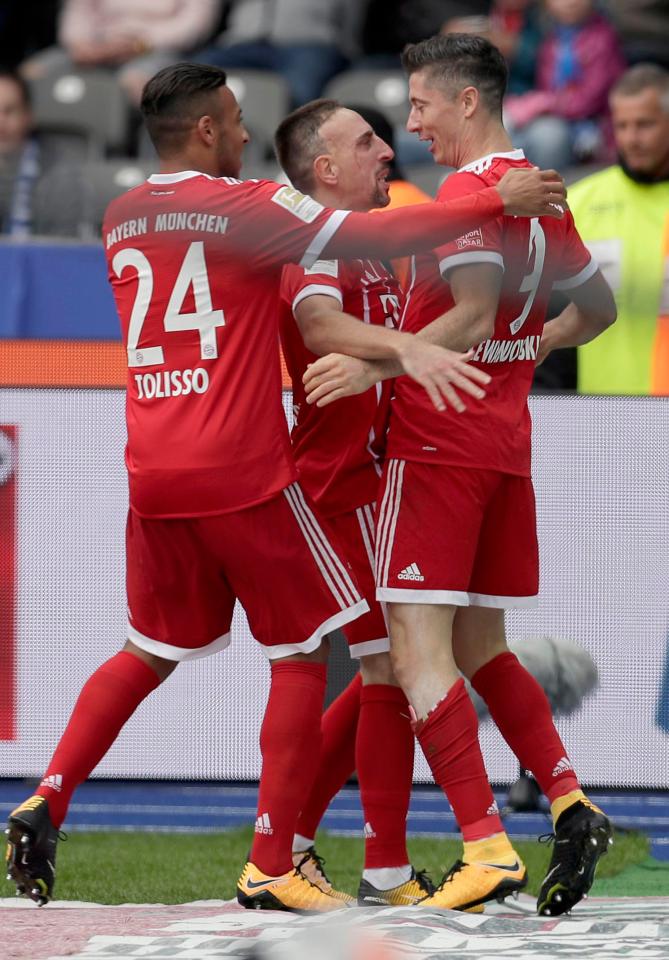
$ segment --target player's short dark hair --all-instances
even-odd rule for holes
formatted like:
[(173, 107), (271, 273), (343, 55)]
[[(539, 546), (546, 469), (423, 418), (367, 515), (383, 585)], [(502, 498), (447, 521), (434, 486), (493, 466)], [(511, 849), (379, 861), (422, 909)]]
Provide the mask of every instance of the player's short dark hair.
[(669, 113), (669, 71), (656, 64), (648, 63), (639, 63), (625, 71), (610, 90), (610, 97), (623, 96), (634, 96), (649, 88), (657, 90), (664, 110)]
[(504, 58), (498, 48), (481, 36), (458, 33), (434, 36), (414, 44), (407, 45), (401, 54), (402, 66), (408, 75), (425, 69), (431, 81), (453, 93), (467, 86), (473, 86), (478, 90), (484, 105), (491, 114), (501, 117), (502, 103), (508, 81), (508, 69)]
[(12, 70), (0, 67), (0, 80), (8, 81), (14, 84), (20, 92), (24, 106), (29, 109), (31, 105), (31, 93), (30, 88), (26, 80), (18, 73)]
[(221, 68), (209, 65), (183, 62), (163, 68), (149, 80), (143, 89), (140, 107), (149, 135), (159, 155), (172, 153), (182, 146), (190, 130), (208, 110), (211, 94), (226, 84), (226, 73)]
[(320, 128), (342, 106), (337, 100), (320, 98), (307, 103), (288, 114), (279, 125), (275, 133), (274, 143), (278, 162), (293, 185), (302, 192), (308, 193), (314, 189), (313, 160), (325, 150), (325, 145), (320, 136)]

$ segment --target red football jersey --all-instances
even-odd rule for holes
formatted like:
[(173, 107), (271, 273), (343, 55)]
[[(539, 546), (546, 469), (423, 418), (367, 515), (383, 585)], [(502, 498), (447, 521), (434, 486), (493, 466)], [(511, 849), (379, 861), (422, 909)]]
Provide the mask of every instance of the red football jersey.
[(318, 358), (305, 346), (293, 314), (294, 309), (304, 299), (313, 295), (324, 295), (337, 299), (343, 311), (366, 323), (394, 327), (398, 326), (402, 296), (399, 282), (383, 262), (372, 260), (326, 261), (320, 260), (309, 269), (291, 265), (284, 268), (281, 290), (281, 336), (285, 360), (292, 379), (296, 420), (291, 436), (301, 484), (316, 502), (322, 515), (329, 517), (352, 511), (376, 499), (391, 391), (391, 382), (387, 381), (357, 396), (345, 398), (330, 406), (320, 408), (306, 403), (302, 377), (309, 363)]
[[(466, 412), (436, 411), (423, 388), (405, 376), (396, 381), (387, 446), (387, 457), (485, 468), (525, 476), (530, 476), (531, 424), (527, 402), (551, 289), (577, 287), (596, 272), (597, 266), (576, 231), (570, 212), (562, 219), (501, 217), (431, 252), (413, 258), (411, 277), (401, 327), (415, 333), (455, 305), (448, 282), (448, 270), (469, 263), (498, 263), (504, 272), (493, 336), (476, 346), (473, 362), (492, 376), (483, 401), (465, 396)], [(450, 175), (440, 189), (437, 202), (468, 194), (496, 184), (510, 167), (531, 167), (520, 149), (505, 153), (489, 155)]]
[(175, 517), (214, 514), (243, 508), (267, 499), (295, 480), (296, 474), (281, 398), (281, 381), (277, 325), (277, 301), (282, 265), (290, 261), (312, 264), (348, 214), (346, 210), (333, 212), (288, 187), (265, 181), (241, 181), (188, 172), (156, 176), (110, 203), (102, 228), (111, 282), (128, 355), (127, 414), (128, 443), (126, 453), (132, 509), (144, 516)]

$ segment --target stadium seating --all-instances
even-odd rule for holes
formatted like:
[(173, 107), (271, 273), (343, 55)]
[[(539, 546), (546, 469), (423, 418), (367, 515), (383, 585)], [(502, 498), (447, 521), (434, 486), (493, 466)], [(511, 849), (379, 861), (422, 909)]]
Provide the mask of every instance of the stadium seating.
[(85, 142), (89, 158), (102, 158), (110, 152), (117, 152), (125, 148), (128, 134), (130, 111), (125, 95), (112, 74), (102, 70), (71, 70), (50, 74), (30, 82), (32, 105), (36, 126), (42, 131), (79, 138)]
[(325, 87), (324, 96), (338, 100), (342, 103), (373, 107), (382, 112), (392, 124), (403, 126), (406, 122), (409, 110), (408, 87), (405, 75), (399, 70), (359, 70), (353, 69), (338, 75)]
[(55, 167), (41, 178), (36, 187), (33, 208), (35, 231), (38, 235), (72, 237), (87, 240), (98, 240), (105, 209), (112, 199), (140, 183), (155, 170), (155, 164), (127, 158), (103, 161), (92, 161), (80, 164), (62, 164)]
[(273, 139), (276, 128), (289, 110), (289, 91), (285, 80), (279, 75), (271, 72), (233, 69), (227, 72), (227, 84), (233, 92), (243, 111), (243, 121), (251, 136), (251, 141), (245, 152), (249, 158), (257, 162), (273, 158)]

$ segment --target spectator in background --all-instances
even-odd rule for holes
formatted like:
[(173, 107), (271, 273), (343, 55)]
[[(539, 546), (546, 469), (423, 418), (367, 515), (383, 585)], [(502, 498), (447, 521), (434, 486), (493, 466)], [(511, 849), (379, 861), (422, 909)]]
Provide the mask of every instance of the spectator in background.
[(203, 43), (213, 34), (221, 19), (221, 0), (72, 0), (64, 0), (58, 23), (58, 47), (51, 47), (25, 61), (21, 70), (28, 79), (35, 79), (47, 74), (78, 67), (108, 68), (117, 71), (118, 80), (133, 104), (138, 105), (144, 84), (156, 71), (182, 57)]
[(494, 0), (488, 17), (459, 16), (446, 22), (441, 29), (441, 33), (462, 32), (482, 35), (497, 47), (505, 57), (509, 70), (507, 93), (517, 95), (533, 89), (539, 47), (542, 40), (542, 32), (539, 15), (534, 0)]
[(38, 3), (27, 3), (23, 0), (0, 0), (0, 64), (7, 68), (14, 68), (29, 55), (55, 43), (58, 0), (42, 0)]
[[(569, 188), (569, 201), (579, 232), (597, 260), (613, 290), (618, 306), (618, 321), (595, 342), (578, 348), (578, 388), (581, 393), (669, 395), (669, 73), (657, 65), (639, 65), (628, 70), (613, 88), (610, 99), (615, 140), (619, 156), (619, 163), (584, 179)], [(546, 326), (545, 338), (549, 336), (550, 324)]]
[(279, 73), (287, 80), (293, 107), (319, 97), (325, 85), (335, 74), (345, 69), (358, 51), (362, 4), (357, 0), (275, 0), (269, 3), (264, 0), (234, 0), (227, 21), (227, 28), (214, 45), (196, 54), (196, 61), (229, 69), (255, 69)]
[(447, 22), (463, 18), (480, 20), (488, 15), (491, 5), (490, 0), (368, 0), (363, 30), (363, 45), (364, 55), (358, 65), (366, 69), (401, 69), (400, 54), (406, 44), (417, 42), (440, 32)]
[(0, 70), (0, 232), (16, 239), (24, 238), (32, 232), (32, 205), (34, 189), (43, 167), (44, 158), (40, 143), (33, 134), (29, 92), (26, 82), (16, 73)]
[(606, 159), (613, 154), (607, 106), (607, 95), (612, 85), (624, 70), (624, 62), (617, 34), (609, 22), (596, 11), (594, 0), (546, 0), (546, 7), (554, 22), (553, 28), (539, 48), (535, 89), (518, 96), (507, 97), (505, 104), (505, 122), (515, 145), (523, 149), (530, 160), (540, 166), (548, 163), (558, 169), (586, 160)]
[(626, 60), (630, 65), (643, 62), (651, 62), (669, 68), (669, 5), (666, 0), (606, 0), (606, 8), (619, 32)]

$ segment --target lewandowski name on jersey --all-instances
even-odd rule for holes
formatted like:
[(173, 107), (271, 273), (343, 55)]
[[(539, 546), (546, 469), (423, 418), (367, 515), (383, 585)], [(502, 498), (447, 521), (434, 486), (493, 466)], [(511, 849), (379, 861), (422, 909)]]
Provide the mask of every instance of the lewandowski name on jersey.
[(110, 203), (102, 229), (109, 274), (127, 353), (127, 451), (131, 508), (142, 516), (199, 516), (233, 511), (268, 499), (297, 479), (282, 405), (277, 306), (281, 268), (287, 261), (311, 266), (348, 214), (344, 211), (331, 211), (289, 187), (266, 181), (241, 181), (187, 172), (157, 175)]
[[(455, 305), (448, 280), (450, 272), (458, 267), (486, 263), (496, 265), (504, 272), (493, 335), (475, 346), (472, 362), (489, 372), (492, 378), (483, 401), (467, 397), (467, 410), (460, 414), (450, 410), (437, 412), (420, 386), (405, 376), (396, 381), (388, 439), (388, 456), (408, 460), (470, 466), (529, 476), (531, 455), (531, 425), (527, 401), (539, 350), (548, 300), (553, 289), (567, 290), (587, 281), (598, 269), (575, 229), (570, 212), (561, 219), (500, 217), (434, 250), (413, 258), (410, 283), (401, 328), (415, 333)], [(530, 167), (520, 149), (481, 158), (449, 176), (440, 189), (437, 202), (461, 197), (496, 184), (510, 167)]]

